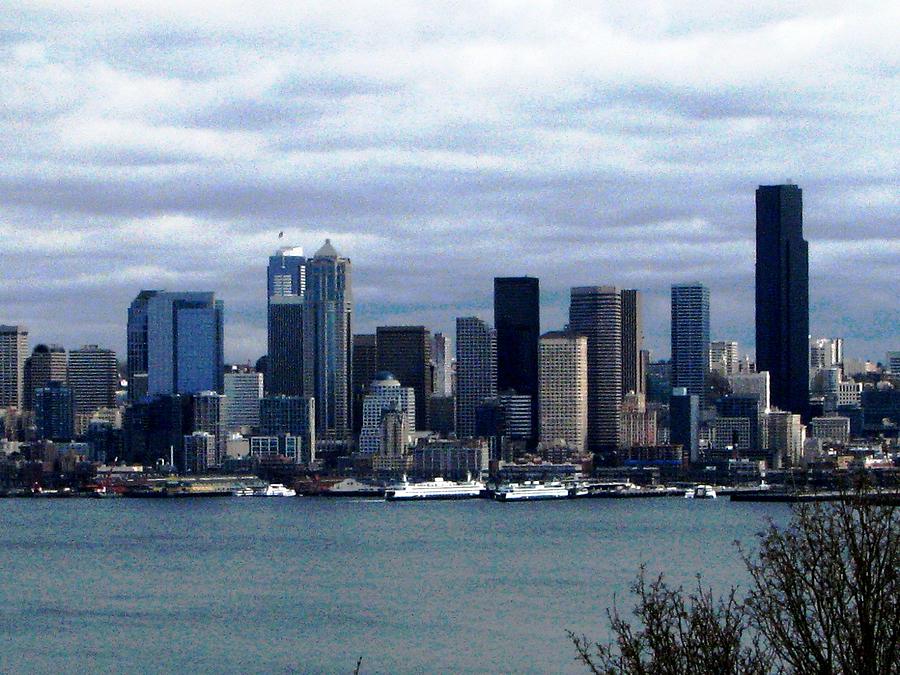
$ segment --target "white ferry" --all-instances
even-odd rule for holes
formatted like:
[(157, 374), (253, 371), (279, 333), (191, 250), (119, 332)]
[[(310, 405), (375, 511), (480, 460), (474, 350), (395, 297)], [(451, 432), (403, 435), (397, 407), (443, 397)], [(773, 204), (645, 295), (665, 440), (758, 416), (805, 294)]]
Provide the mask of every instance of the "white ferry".
[(501, 486), (494, 492), (494, 499), (498, 501), (517, 501), (547, 499), (562, 499), (570, 497), (570, 489), (559, 481), (544, 483), (537, 481), (527, 481), (522, 483), (513, 483)]
[(716, 499), (717, 497), (716, 491), (713, 486), (707, 485), (698, 485), (694, 487), (687, 489), (684, 496), (689, 499)]
[(385, 499), (390, 501), (409, 500), (450, 499), (467, 499), (480, 497), (487, 490), (484, 482), (470, 480), (463, 482), (447, 481), (440, 477), (436, 477), (431, 481), (416, 483), (410, 483), (405, 476), (402, 482), (388, 487), (385, 491)]
[(268, 485), (262, 495), (268, 497), (293, 497), (297, 494), (295, 490), (286, 487), (284, 484), (273, 483)]

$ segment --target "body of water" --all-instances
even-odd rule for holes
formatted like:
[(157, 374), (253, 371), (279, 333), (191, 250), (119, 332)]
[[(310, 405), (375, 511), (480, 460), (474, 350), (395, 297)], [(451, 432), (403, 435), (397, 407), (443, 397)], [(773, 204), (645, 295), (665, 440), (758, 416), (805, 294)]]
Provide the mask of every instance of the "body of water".
[(621, 608), (634, 605), (627, 590), (642, 563), (650, 573), (664, 572), (671, 581), (690, 585), (698, 571), (715, 590), (748, 581), (733, 540), (752, 544), (769, 517), (786, 522), (790, 510), (784, 505), (731, 504), (728, 500), (700, 501), (679, 499), (587, 500), (502, 504), (487, 501), (392, 503), (379, 501), (302, 498), (228, 498), (202, 500), (0, 500), (0, 622), (0, 672), (351, 672), (362, 655), (362, 672), (581, 672), (564, 630), (602, 637), (607, 626), (605, 612), (615, 596)]

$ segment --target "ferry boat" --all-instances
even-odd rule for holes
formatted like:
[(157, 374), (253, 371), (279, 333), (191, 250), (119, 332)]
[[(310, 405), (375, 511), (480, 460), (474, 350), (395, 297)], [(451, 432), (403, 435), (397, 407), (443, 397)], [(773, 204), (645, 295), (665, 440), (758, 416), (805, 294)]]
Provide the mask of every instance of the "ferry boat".
[(717, 497), (716, 491), (713, 486), (707, 485), (698, 485), (694, 487), (687, 489), (684, 496), (689, 499), (716, 499)]
[(245, 485), (241, 485), (233, 491), (233, 496), (241, 497), (250, 496), (255, 496), (256, 492), (253, 488)]
[(404, 478), (401, 483), (388, 487), (385, 491), (385, 499), (389, 501), (443, 499), (467, 499), (480, 497), (485, 493), (486, 487), (483, 482), (470, 480), (463, 482), (447, 481), (440, 477), (436, 477), (432, 481), (417, 483), (411, 483)]
[(536, 481), (527, 481), (522, 483), (513, 483), (501, 486), (494, 492), (494, 499), (502, 502), (547, 499), (564, 499), (570, 497), (570, 488), (558, 481), (543, 483)]
[(272, 483), (266, 487), (265, 491), (260, 496), (273, 497), (293, 497), (297, 495), (296, 491), (285, 486), (285, 485), (277, 483)]

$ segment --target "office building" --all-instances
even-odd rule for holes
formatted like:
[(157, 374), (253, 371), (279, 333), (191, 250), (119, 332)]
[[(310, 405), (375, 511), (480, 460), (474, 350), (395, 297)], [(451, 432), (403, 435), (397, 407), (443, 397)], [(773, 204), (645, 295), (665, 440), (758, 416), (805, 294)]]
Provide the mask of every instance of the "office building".
[(378, 371), (392, 373), (403, 387), (411, 387), (415, 391), (416, 417), (416, 428), (420, 430), (430, 429), (430, 401), (433, 388), (431, 362), (431, 339), (429, 331), (423, 326), (385, 326), (376, 328), (376, 339)]
[(457, 398), (456, 403), (456, 432), (458, 437), (465, 438), (472, 437), (475, 433), (475, 410), (481, 403), (496, 396), (496, 331), (485, 322), (475, 317), (458, 317), (456, 321)]
[(161, 291), (157, 290), (141, 290), (129, 307), (127, 315), (127, 341), (126, 376), (128, 384), (128, 397), (130, 402), (139, 401), (148, 395), (148, 376), (149, 310), (149, 301)]
[(204, 432), (212, 436), (215, 440), (215, 450), (213, 455), (208, 456), (205, 467), (219, 466), (224, 459), (226, 438), (224, 426), (225, 396), (214, 391), (204, 391), (193, 394), (190, 398), (190, 427), (192, 432)]
[(268, 333), (265, 390), (271, 395), (301, 396), (304, 392), (303, 332), (305, 309), (305, 302), (302, 296), (271, 296), (268, 305)]
[(900, 351), (888, 351), (886, 355), (886, 361), (885, 365), (889, 373), (896, 375), (900, 375)]
[(351, 399), (352, 373), (352, 289), (350, 260), (340, 255), (327, 238), (325, 243), (307, 263), (306, 311), (304, 318), (304, 396), (315, 398), (316, 430), (317, 438), (342, 443), (348, 440), (353, 427)]
[(267, 298), (295, 296), (303, 297), (306, 289), (306, 261), (302, 247), (282, 247), (269, 257), (267, 269)]
[(448, 480), (466, 480), (470, 478), (480, 478), (481, 474), (488, 469), (489, 447), (485, 439), (469, 439), (464, 441), (452, 440), (430, 440), (419, 445), (413, 452), (413, 474), (423, 478), (443, 477)]
[(204, 473), (209, 469), (215, 467), (219, 462), (218, 443), (214, 435), (204, 431), (197, 431), (183, 437), (183, 458), (181, 462), (183, 472), (197, 474)]
[(12, 407), (22, 410), (24, 402), (24, 372), (28, 346), (28, 332), (26, 327), (18, 325), (0, 325), (0, 409)]
[(453, 395), (452, 378), (452, 359), (449, 339), (443, 333), (435, 333), (432, 338), (432, 358), (434, 375), (433, 380), (433, 397), (449, 397)]
[(34, 393), (34, 416), (37, 438), (55, 441), (71, 440), (74, 436), (74, 399), (71, 389), (62, 383), (56, 382), (50, 382), (44, 387), (37, 388)]
[(371, 383), (363, 405), (363, 423), (359, 440), (359, 452), (368, 455), (380, 454), (382, 449), (381, 442), (385, 433), (383, 424), (386, 412), (393, 411), (401, 412), (403, 419), (403, 428), (407, 436), (416, 431), (416, 405), (415, 390), (411, 387), (401, 385), (400, 381), (387, 371), (378, 372)]
[(808, 245), (803, 236), (802, 209), (802, 190), (795, 185), (759, 186), (756, 192), (756, 366), (758, 371), (769, 371), (771, 379), (772, 405), (780, 409), (806, 415), (809, 390), (809, 365), (808, 342), (809, 332)]
[(371, 383), (378, 371), (376, 338), (376, 334), (358, 334), (353, 336), (352, 379), (353, 431), (357, 436), (363, 427), (363, 403)]
[(37, 388), (46, 387), (50, 381), (66, 383), (68, 358), (65, 349), (58, 345), (51, 345), (39, 344), (34, 349), (31, 355), (26, 360), (24, 368), (24, 409), (30, 411), (34, 409), (34, 392)]
[(738, 374), (740, 362), (738, 342), (734, 341), (714, 341), (710, 343), (709, 356), (709, 368), (711, 372), (715, 372), (724, 377)]
[[(316, 457), (317, 426), (316, 401), (305, 397), (264, 397), (260, 402), (260, 414), (259, 435), (278, 439), (281, 454), (293, 456), (297, 463), (308, 464), (314, 462)], [(293, 450), (288, 451), (287, 444), (299, 443), (299, 446), (292, 446)], [(287, 437), (299, 439), (298, 441), (287, 441)], [(251, 438), (251, 449), (253, 443)]]
[(264, 394), (264, 378), (262, 373), (254, 372), (232, 372), (224, 374), (225, 412), (225, 428), (229, 431), (236, 431), (244, 427), (253, 427), (259, 424), (259, 403)]
[(748, 435), (746, 447), (741, 446), (742, 450), (757, 452), (765, 447), (764, 440), (760, 438), (760, 426), (762, 421), (761, 417), (765, 412), (759, 393), (751, 392), (744, 394), (732, 394), (718, 399), (715, 403), (717, 416), (721, 418), (744, 419), (748, 420)]
[(806, 428), (801, 422), (801, 416), (787, 411), (772, 411), (766, 417), (768, 436), (768, 444), (771, 466), (776, 469), (796, 467), (800, 465), (806, 436)]
[(615, 287), (609, 286), (572, 287), (569, 314), (570, 330), (587, 336), (588, 420), (588, 448), (593, 452), (603, 452), (617, 449), (621, 441), (621, 385), (622, 381), (621, 336), (621, 295)]
[(710, 330), (709, 307), (709, 290), (701, 284), (672, 285), (671, 292), (671, 346), (672, 388), (686, 388), (690, 394), (698, 396), (702, 406), (705, 398), (709, 366)]
[(692, 463), (699, 461), (699, 396), (695, 394), (690, 394), (685, 387), (673, 388), (670, 400), (670, 442), (674, 445), (681, 445)]
[(67, 381), (74, 397), (76, 416), (89, 416), (101, 408), (114, 408), (116, 404), (116, 392), (119, 382), (117, 357), (113, 350), (101, 348), (97, 345), (87, 345), (70, 352), (68, 360)]
[(147, 360), (148, 392), (150, 396), (181, 394), (192, 394), (202, 391), (224, 391), (224, 304), (211, 292), (164, 292), (160, 291), (148, 299), (146, 308), (147, 318)]
[(539, 427), (538, 405), (539, 389), (538, 357), (540, 332), (540, 314), (539, 279), (531, 277), (499, 277), (494, 279), (494, 321), (497, 337), (497, 390), (502, 391), (513, 391), (521, 395), (529, 395), (532, 404), (531, 427), (536, 432)]
[(736, 374), (728, 377), (728, 381), (733, 395), (749, 395), (756, 396), (759, 403), (759, 411), (762, 413), (768, 412), (771, 407), (770, 380), (768, 371), (757, 373)]
[(632, 289), (623, 289), (621, 293), (622, 313), (622, 388), (621, 392), (623, 397), (630, 392), (642, 397), (646, 396), (646, 369), (649, 359), (649, 353), (643, 349), (644, 333), (643, 335), (642, 298), (640, 291)]
[(531, 396), (520, 394), (511, 389), (498, 394), (497, 401), (502, 409), (505, 422), (505, 434), (509, 439), (525, 441), (533, 437), (533, 430), (531, 424), (531, 413), (533, 408)]
[(549, 332), (540, 337), (539, 398), (540, 422), (540, 443), (546, 446), (561, 445), (583, 452), (587, 447), (588, 415), (588, 349), (586, 336), (568, 332)]
[(824, 442), (845, 445), (849, 443), (850, 439), (850, 433), (851, 421), (849, 417), (839, 416), (834, 416), (830, 417), (817, 417), (812, 419), (810, 425), (810, 437), (820, 439)]

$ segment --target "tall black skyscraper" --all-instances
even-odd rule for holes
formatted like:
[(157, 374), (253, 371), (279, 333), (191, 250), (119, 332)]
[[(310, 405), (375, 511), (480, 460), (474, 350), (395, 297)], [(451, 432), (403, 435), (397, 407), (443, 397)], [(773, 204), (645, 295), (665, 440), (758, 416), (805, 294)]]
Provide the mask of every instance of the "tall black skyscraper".
[(383, 326), (376, 329), (377, 370), (391, 372), (403, 387), (412, 387), (415, 392), (416, 430), (430, 430), (430, 401), (432, 393), (431, 338), (429, 331), (423, 326)]
[(802, 191), (797, 185), (759, 186), (756, 193), (756, 362), (758, 371), (769, 371), (771, 380), (771, 401), (774, 406), (805, 416), (807, 412), (809, 367), (808, 352), (809, 321), (808, 280), (808, 245), (802, 233)]
[(306, 259), (301, 248), (285, 246), (270, 256), (267, 271), (268, 327), (268, 350), (267, 371), (265, 375), (265, 389), (269, 395), (304, 396), (303, 347), (304, 309), (306, 285)]
[(532, 414), (532, 432), (535, 439), (539, 437), (538, 395), (539, 391), (538, 376), (538, 361), (540, 328), (539, 279), (530, 277), (502, 277), (494, 279), (494, 320), (497, 337), (497, 391), (513, 390), (519, 394), (531, 396)]

